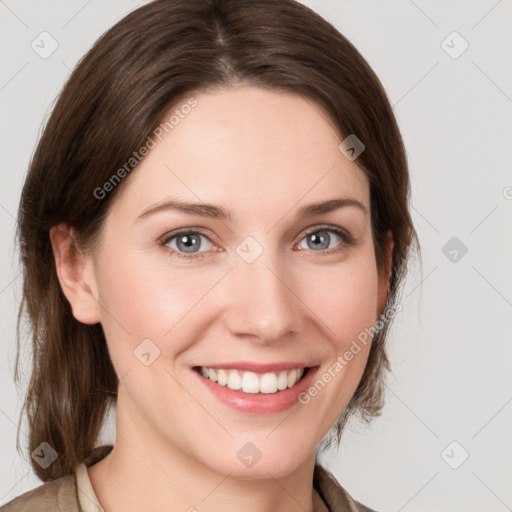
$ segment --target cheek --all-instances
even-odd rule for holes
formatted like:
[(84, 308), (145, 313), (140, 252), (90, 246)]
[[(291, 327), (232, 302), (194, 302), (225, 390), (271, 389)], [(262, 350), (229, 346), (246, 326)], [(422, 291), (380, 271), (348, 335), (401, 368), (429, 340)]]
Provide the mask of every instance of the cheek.
[(316, 290), (307, 303), (318, 319), (316, 325), (321, 327), (326, 340), (318, 345), (324, 356), (322, 366), (309, 387), (299, 399), (308, 413), (313, 415), (321, 421), (318, 431), (324, 434), (333, 425), (352, 397), (360, 381), (366, 365), (371, 345), (370, 329), (376, 321), (378, 282), (374, 259), (369, 251), (366, 255), (361, 252), (349, 262), (316, 274), (314, 280), (309, 280), (306, 284), (310, 290)]
[[(105, 254), (101, 262), (99, 276), (100, 302), (104, 309), (102, 313), (102, 323), (108, 340), (114, 345), (120, 345), (123, 349), (127, 344), (133, 349), (145, 338), (153, 339), (161, 351), (179, 352), (187, 347), (186, 337), (176, 335), (187, 325), (192, 337), (194, 326), (198, 326), (197, 319), (204, 307), (201, 301), (215, 285), (226, 271), (226, 268), (215, 267), (201, 270), (191, 264), (189, 269), (186, 263), (179, 265), (168, 262), (165, 256), (151, 259), (142, 253), (132, 252), (122, 257), (116, 257), (116, 253)], [(173, 344), (168, 342), (173, 338)]]
[(329, 268), (311, 274), (311, 278), (302, 278), (302, 296), (305, 302), (317, 316), (319, 320), (319, 325), (324, 325), (323, 331), (325, 335), (338, 350), (343, 350), (364, 330), (375, 324), (378, 300), (378, 279), (374, 261), (369, 252), (367, 256), (361, 252), (357, 257), (338, 266), (334, 265)]

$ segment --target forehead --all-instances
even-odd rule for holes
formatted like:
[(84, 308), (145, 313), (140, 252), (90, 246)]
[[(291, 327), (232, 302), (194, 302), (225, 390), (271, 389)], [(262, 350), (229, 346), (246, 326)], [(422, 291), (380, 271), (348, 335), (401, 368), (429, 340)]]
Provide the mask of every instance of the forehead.
[(324, 110), (313, 101), (298, 95), (248, 86), (192, 94), (196, 106), (180, 109), (190, 98), (182, 99), (162, 116), (162, 123), (168, 122), (173, 116), (173, 125), (169, 123), (160, 141), (154, 136), (155, 144), (132, 174), (118, 201), (124, 215), (131, 216), (149, 205), (171, 195), (189, 201), (221, 204), (231, 211), (244, 211), (249, 215), (265, 209), (281, 209), (344, 195), (356, 198), (369, 208), (369, 190), (366, 176), (354, 162), (348, 160), (338, 149), (341, 139)]

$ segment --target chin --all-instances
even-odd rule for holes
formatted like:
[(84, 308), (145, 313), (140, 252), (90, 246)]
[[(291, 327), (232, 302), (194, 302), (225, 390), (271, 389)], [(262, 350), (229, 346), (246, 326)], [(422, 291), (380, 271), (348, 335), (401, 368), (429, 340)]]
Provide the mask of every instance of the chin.
[[(275, 442), (268, 439), (260, 442), (240, 441), (233, 440), (230, 446), (225, 448), (221, 454), (211, 453), (211, 458), (202, 462), (215, 471), (222, 474), (229, 474), (231, 478), (242, 480), (269, 479), (270, 477), (279, 478), (285, 477), (292, 473), (304, 463), (309, 456), (314, 461), (314, 447), (309, 454), (305, 450), (305, 444), (303, 439), (295, 444), (291, 442), (286, 442), (276, 437)], [(263, 434), (261, 439), (265, 439)]]

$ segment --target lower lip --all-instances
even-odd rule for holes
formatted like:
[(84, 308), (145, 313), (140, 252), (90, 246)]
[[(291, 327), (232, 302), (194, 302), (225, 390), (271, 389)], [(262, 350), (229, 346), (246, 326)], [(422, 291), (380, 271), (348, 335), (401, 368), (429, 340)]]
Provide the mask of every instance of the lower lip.
[(245, 393), (240, 390), (232, 390), (226, 386), (222, 386), (201, 375), (198, 371), (192, 370), (197, 376), (205, 387), (217, 398), (224, 403), (237, 410), (245, 413), (268, 414), (283, 412), (298, 403), (298, 397), (302, 393), (309, 387), (311, 382), (319, 367), (309, 367), (306, 375), (292, 387), (275, 393)]

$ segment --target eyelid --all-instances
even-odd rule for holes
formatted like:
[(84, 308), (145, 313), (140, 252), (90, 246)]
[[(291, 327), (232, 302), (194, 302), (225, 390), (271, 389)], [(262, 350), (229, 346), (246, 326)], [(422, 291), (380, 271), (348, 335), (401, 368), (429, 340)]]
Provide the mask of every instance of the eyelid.
[(209, 239), (209, 232), (208, 232), (202, 228), (196, 227), (188, 227), (186, 228), (180, 228), (167, 233), (160, 237), (158, 241), (162, 243), (167, 243), (171, 239), (177, 236), (182, 233), (198, 233), (203, 235)]
[[(299, 242), (304, 237), (312, 233), (325, 229), (331, 229), (335, 231), (342, 231), (348, 240), (351, 240), (354, 244), (358, 240), (346, 229), (336, 225), (326, 224), (318, 224), (305, 229), (305, 231), (301, 232)], [(182, 233), (199, 233), (210, 239), (210, 231), (203, 228), (197, 227), (188, 227), (184, 228), (181, 228), (167, 233), (161, 236), (158, 241), (163, 243), (168, 242), (172, 238)]]
[(352, 245), (358, 243), (357, 239), (346, 229), (336, 225), (324, 224), (316, 225), (309, 228), (299, 236), (301, 237), (299, 241), (306, 236), (315, 232), (325, 230), (331, 230), (337, 232), (341, 232), (345, 238), (345, 243)]
[[(308, 228), (300, 234), (297, 242), (294, 242), (294, 247), (302, 241), (306, 236), (323, 230), (332, 231), (343, 239), (341, 243), (341, 248), (337, 249), (332, 249), (321, 251), (311, 251), (326, 256), (335, 253), (340, 252), (345, 249), (359, 243), (359, 240), (351, 234), (348, 230), (337, 225), (325, 224), (317, 224)], [(185, 258), (190, 260), (195, 259), (201, 259), (206, 256), (208, 252), (222, 252), (224, 249), (217, 249), (212, 251), (208, 251), (196, 253), (190, 253), (186, 255), (166, 246), (171, 240), (183, 233), (193, 233), (200, 234), (206, 237), (212, 243), (216, 243), (211, 239), (209, 230), (198, 227), (185, 227), (167, 233), (158, 239), (159, 244), (172, 254), (177, 254), (177, 257)]]

